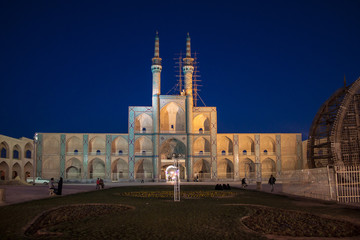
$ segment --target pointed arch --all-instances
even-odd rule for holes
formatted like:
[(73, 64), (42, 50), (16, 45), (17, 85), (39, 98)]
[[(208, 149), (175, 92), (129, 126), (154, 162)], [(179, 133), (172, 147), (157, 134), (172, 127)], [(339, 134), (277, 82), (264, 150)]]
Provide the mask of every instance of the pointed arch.
[(33, 177), (33, 166), (31, 162), (29, 160), (24, 166), (24, 172), (25, 180), (30, 177)]
[(223, 178), (229, 179), (233, 178), (234, 169), (233, 162), (230, 160), (226, 158), (218, 161), (217, 172), (218, 170), (218, 176), (220, 179)]
[(3, 161), (1, 162), (0, 163), (0, 180), (9, 180), (9, 168), (8, 164), (4, 161)]
[(5, 141), (4, 141), (0, 143), (0, 150), (1, 158), (9, 158), (9, 153), (10, 149), (8, 143)]
[(254, 179), (255, 177), (255, 165), (254, 161), (249, 158), (244, 158), (246, 159), (242, 159), (239, 163), (239, 170), (240, 178)]
[(27, 143), (25, 146), (24, 150), (24, 154), (25, 158), (30, 159), (32, 158), (33, 145), (31, 143)]
[(218, 155), (232, 155), (233, 153), (233, 144), (232, 140), (228, 137), (224, 136), (220, 136), (218, 139), (217, 148)]
[(94, 136), (89, 142), (89, 149), (90, 155), (101, 155), (105, 154), (106, 150), (106, 144), (105, 139), (98, 136)]
[(186, 147), (184, 143), (179, 140), (175, 138), (171, 138), (162, 143), (160, 149), (160, 158), (163, 159), (172, 159), (173, 154), (180, 154), (184, 156), (186, 155)]
[(152, 179), (153, 177), (153, 170), (152, 161), (149, 159), (140, 159), (136, 161), (135, 166), (135, 179)]
[(72, 154), (81, 154), (83, 151), (83, 143), (81, 139), (75, 136), (71, 137), (66, 141), (66, 152)]
[(153, 122), (152, 117), (145, 113), (143, 113), (136, 117), (135, 122), (135, 132), (146, 133), (151, 133), (152, 131), (153, 126)]
[(100, 178), (104, 179), (105, 177), (105, 162), (102, 160), (98, 158), (94, 158), (96, 159), (91, 160), (88, 165), (88, 175), (90, 179), (95, 179)]
[(194, 174), (194, 178), (201, 180), (206, 179), (210, 179), (211, 177), (211, 165), (209, 160), (203, 159), (197, 159), (194, 164), (193, 170)]
[(200, 133), (209, 132), (210, 130), (210, 122), (208, 116), (207, 118), (204, 114), (200, 114), (196, 116), (193, 121), (193, 132), (196, 133)]
[(112, 141), (112, 155), (124, 155), (128, 154), (128, 141), (124, 138), (121, 136), (120, 136), (116, 138)]
[(83, 171), (82, 161), (81, 161), (77, 158), (74, 157), (66, 161), (65, 167), (66, 171), (66, 179), (81, 179), (81, 174)]
[(111, 170), (112, 174), (111, 178), (113, 181), (117, 181), (123, 179), (127, 179), (128, 177), (128, 173), (129, 169), (128, 168), (128, 164), (124, 159), (118, 158), (112, 163)]
[(45, 137), (43, 144), (43, 152), (44, 154), (53, 155), (59, 155), (60, 153), (60, 143), (58, 139), (53, 136), (49, 137)]
[(14, 159), (21, 160), (22, 158), (21, 154), (22, 152), (21, 147), (17, 144), (13, 147), (12, 158)]
[(260, 140), (260, 152), (264, 154), (264, 155), (273, 154), (275, 151), (275, 140), (272, 138), (268, 136), (267, 136)]
[(262, 161), (261, 165), (262, 173), (262, 177), (265, 178), (269, 178), (271, 174), (272, 175), (276, 176), (276, 164), (274, 160), (270, 158), (266, 158), (266, 159)]
[[(239, 141), (239, 151), (243, 154), (241, 155), (250, 155), (255, 152), (254, 149), (254, 140), (247, 136), (246, 137), (241, 139), (241, 141)], [(244, 152), (245, 151), (246, 151), (245, 153), (247, 154), (244, 154)]]
[(135, 141), (135, 155), (151, 155), (152, 153), (153, 148), (153, 144), (151, 140), (147, 137), (143, 136), (139, 138)]
[(198, 137), (194, 142), (193, 146), (193, 150), (194, 154), (200, 154), (198, 155), (205, 154), (210, 154), (210, 141), (204, 137)]
[(19, 164), (20, 163), (15, 163), (12, 167), (12, 179), (15, 179), (17, 177), (22, 178), (21, 173), (21, 168)]
[(184, 132), (185, 130), (185, 112), (183, 108), (176, 103), (175, 102), (171, 102), (166, 105), (160, 110), (160, 131), (163, 132)]

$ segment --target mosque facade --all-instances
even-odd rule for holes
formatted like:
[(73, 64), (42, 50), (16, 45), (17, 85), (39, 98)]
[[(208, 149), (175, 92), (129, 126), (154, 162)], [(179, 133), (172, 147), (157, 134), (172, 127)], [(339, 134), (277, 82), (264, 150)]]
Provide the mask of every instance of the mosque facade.
[(217, 124), (217, 112), (216, 107), (194, 107), (193, 98), (193, 84), (194, 60), (191, 55), (190, 37), (187, 35), (186, 48), (186, 56), (183, 60), (184, 90), (180, 95), (161, 95), (161, 76), (162, 66), (159, 51), (159, 38), (156, 34), (155, 41), (155, 49), (151, 67), (153, 84), (152, 91), (152, 106), (130, 106), (128, 112), (128, 134), (116, 133), (101, 134), (95, 133), (38, 133), (36, 142), (26, 138), (16, 139), (0, 135), (1, 148), (0, 171), (3, 180), (8, 180), (17, 175), (23, 178), (32, 177), (35, 169), (36, 175), (48, 179), (52, 177), (57, 178), (63, 177), (65, 181), (74, 181), (87, 182), (99, 178), (109, 181), (164, 181), (171, 180), (174, 169), (174, 161), (178, 161), (180, 177), (183, 181), (236, 181), (245, 178), (256, 181), (266, 180), (272, 174), (280, 178), (283, 171), (302, 169), (304, 165), (303, 156), (302, 137), (300, 133), (218, 133)]

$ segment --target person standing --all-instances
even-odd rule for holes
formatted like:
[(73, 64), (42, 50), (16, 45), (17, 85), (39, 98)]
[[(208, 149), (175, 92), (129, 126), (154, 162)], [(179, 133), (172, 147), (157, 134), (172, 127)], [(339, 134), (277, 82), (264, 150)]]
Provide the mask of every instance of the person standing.
[(100, 180), (101, 179), (97, 178), (96, 185), (96, 190), (99, 190), (100, 188)]
[(54, 178), (50, 178), (52, 179), (50, 180), (48, 185), (49, 187), (49, 194), (50, 196), (55, 195), (55, 191), (56, 191), (54, 184)]
[(57, 195), (62, 195), (62, 191), (63, 179), (61, 176), (60, 179), (58, 183)]
[(271, 192), (275, 191), (274, 190), (274, 185), (276, 181), (276, 178), (272, 175), (271, 175), (268, 182), (271, 186)]

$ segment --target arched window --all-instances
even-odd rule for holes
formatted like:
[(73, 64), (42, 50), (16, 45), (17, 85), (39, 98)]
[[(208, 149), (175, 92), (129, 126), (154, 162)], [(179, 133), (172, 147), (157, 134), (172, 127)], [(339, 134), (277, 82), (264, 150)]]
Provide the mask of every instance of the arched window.
[(199, 130), (200, 135), (201, 134), (203, 134), (203, 129), (201, 127)]
[(101, 155), (101, 151), (99, 150), (97, 150), (96, 153), (96, 155)]
[(221, 155), (226, 155), (226, 151), (224, 150), (223, 149), (221, 153), (223, 154)]
[(19, 159), (19, 152), (17, 150), (13, 150), (13, 159)]
[(76, 148), (74, 151), (74, 155), (78, 155), (78, 150)]
[(247, 155), (247, 151), (245, 150), (243, 150), (243, 155)]
[(142, 155), (146, 155), (146, 151), (144, 149), (142, 152)]
[(264, 150), (264, 155), (267, 155), (268, 153), (268, 151), (266, 150)]
[(123, 151), (121, 150), (120, 149), (118, 153), (120, 154), (118, 155), (121, 155), (123, 154)]
[(146, 128), (142, 128), (142, 132), (145, 133), (146, 133)]
[(4, 148), (2, 148), (1, 151), (1, 158), (6, 158), (7, 156), (7, 150)]
[(174, 129), (174, 125), (171, 125), (171, 129)]
[(29, 150), (27, 150), (25, 154), (25, 157), (29, 159), (31, 159), (31, 151)]
[(199, 155), (203, 155), (203, 151), (201, 151), (200, 150)]

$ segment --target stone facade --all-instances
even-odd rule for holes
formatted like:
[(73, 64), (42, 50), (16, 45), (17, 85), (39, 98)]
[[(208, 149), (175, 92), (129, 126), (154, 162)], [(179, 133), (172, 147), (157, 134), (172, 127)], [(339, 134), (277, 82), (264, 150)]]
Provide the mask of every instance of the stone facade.
[[(302, 155), (301, 134), (297, 133), (281, 134), (247, 134), (239, 133), (219, 134), (217, 127), (217, 112), (216, 107), (193, 107), (192, 85), (193, 61), (190, 51), (190, 39), (188, 35), (186, 56), (183, 60), (184, 64), (185, 90), (179, 95), (161, 95), (160, 80), (162, 67), (159, 55), (159, 39), (156, 35), (155, 44), (155, 52), (151, 68), (153, 76), (152, 106), (130, 106), (128, 114), (128, 134), (112, 133), (107, 134), (73, 133), (38, 133), (39, 140), (36, 145), (37, 158), (36, 163), (37, 175), (46, 178), (56, 178), (63, 177), (65, 181), (92, 181), (99, 177), (109, 181), (164, 181), (169, 179), (169, 172), (173, 169), (174, 155), (178, 156), (180, 167), (180, 177), (185, 181), (191, 181), (195, 179), (204, 181), (227, 180), (239, 180), (244, 177), (256, 181), (267, 180), (270, 174), (280, 177), (282, 171), (300, 169), (303, 165)], [(12, 151), (16, 144), (10, 144), (5, 141), (2, 146), (8, 145), (8, 151)], [(14, 162), (5, 163), (8, 169), (14, 168)], [(19, 144), (19, 149), (24, 149), (25, 145)], [(28, 163), (17, 164), (22, 167)], [(1, 159), (0, 162), (9, 161)]]

